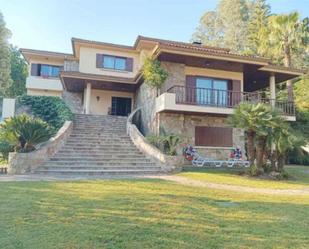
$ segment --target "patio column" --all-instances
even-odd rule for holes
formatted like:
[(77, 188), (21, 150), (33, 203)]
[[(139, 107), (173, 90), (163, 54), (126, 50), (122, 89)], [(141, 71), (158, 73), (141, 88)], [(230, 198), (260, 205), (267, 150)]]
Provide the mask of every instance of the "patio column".
[(274, 107), (275, 107), (276, 99), (276, 92), (275, 79), (275, 75), (273, 72), (270, 76), (269, 80), (270, 92), (271, 105)]
[(84, 99), (85, 107), (85, 114), (90, 114), (90, 107), (91, 91), (91, 83), (87, 82), (86, 85), (86, 87), (85, 92), (86, 90), (85, 97), (85, 101)]

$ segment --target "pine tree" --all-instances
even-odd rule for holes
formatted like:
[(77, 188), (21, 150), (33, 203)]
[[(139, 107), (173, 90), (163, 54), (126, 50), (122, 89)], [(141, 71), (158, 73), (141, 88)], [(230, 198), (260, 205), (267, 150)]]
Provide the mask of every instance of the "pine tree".
[(9, 45), (8, 40), (10, 36), (10, 31), (6, 28), (2, 13), (0, 11), (0, 98), (2, 95), (2, 97), (6, 95), (7, 89), (10, 86), (11, 82), (10, 71), (11, 71), (10, 64), (10, 49)]
[[(262, 45), (265, 41), (265, 37), (267, 30), (268, 18), (270, 15), (271, 11), (270, 7), (266, 2), (265, 0), (255, 0), (253, 3), (253, 8), (252, 13), (249, 20), (248, 27), (248, 37), (247, 35), (248, 43), (248, 53), (251, 54), (257, 55), (258, 54), (262, 56), (267, 56), (267, 52), (266, 50), (262, 48), (261, 43)], [(268, 46), (264, 46), (265, 49)]]

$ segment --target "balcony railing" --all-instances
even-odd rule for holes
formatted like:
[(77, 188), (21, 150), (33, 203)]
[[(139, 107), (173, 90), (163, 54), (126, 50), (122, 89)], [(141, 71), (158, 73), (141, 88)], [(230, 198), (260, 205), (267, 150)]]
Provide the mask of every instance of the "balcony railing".
[[(206, 88), (189, 87), (181, 86), (173, 86), (166, 91), (169, 93), (174, 93), (176, 96), (176, 104), (185, 104), (194, 105), (215, 107), (228, 108), (233, 108), (241, 102), (259, 103), (260, 102), (267, 103), (271, 104), (273, 100), (269, 99), (263, 99), (260, 93), (256, 92), (243, 92), (227, 90), (212, 89)], [(282, 101), (276, 101), (275, 106), (282, 111), (285, 115), (289, 115), (294, 116), (295, 112), (294, 102)]]
[(77, 71), (78, 73), (79, 69), (79, 62), (77, 61), (65, 60), (64, 62), (64, 66), (63, 70), (66, 71), (72, 71), (76, 72)]

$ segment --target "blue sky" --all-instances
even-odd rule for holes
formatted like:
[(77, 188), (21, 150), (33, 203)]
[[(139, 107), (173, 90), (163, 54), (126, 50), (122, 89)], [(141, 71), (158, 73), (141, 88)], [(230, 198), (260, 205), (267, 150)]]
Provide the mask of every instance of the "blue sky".
[[(153, 37), (183, 41), (188, 41), (198, 24), (200, 18), (205, 11), (214, 9), (218, 1), (216, 0), (96, 0), (40, 0), (0, 0), (0, 10), (3, 14), (8, 27), (12, 32), (11, 43), (19, 47), (40, 49), (53, 51), (66, 52), (71, 52), (71, 47), (70, 38), (74, 37), (130, 45), (132, 45), (138, 34)], [(301, 13), (302, 17), (309, 16), (309, 0), (270, 0), (267, 2), (271, 5), (273, 13), (284, 13), (296, 10)]]

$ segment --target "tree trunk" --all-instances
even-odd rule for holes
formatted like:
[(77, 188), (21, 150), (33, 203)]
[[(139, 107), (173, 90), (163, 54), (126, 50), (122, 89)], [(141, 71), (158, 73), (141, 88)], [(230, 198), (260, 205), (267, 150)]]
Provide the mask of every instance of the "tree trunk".
[[(284, 46), (284, 65), (287, 67), (291, 67), (291, 50), (289, 44), (288, 45), (286, 41), (286, 44)], [(288, 101), (293, 101), (293, 91), (292, 80), (287, 80), (286, 84), (288, 95)]]
[(278, 172), (282, 172), (284, 167), (285, 161), (285, 155), (281, 153), (278, 153), (277, 161), (278, 165)]
[(257, 168), (260, 170), (262, 170), (264, 165), (264, 156), (266, 144), (266, 139), (263, 135), (262, 137), (258, 137), (256, 147), (256, 152)]
[(248, 155), (250, 163), (250, 165), (253, 165), (255, 160), (255, 153), (254, 144), (255, 132), (253, 131), (247, 131), (247, 139)]
[(271, 165), (272, 171), (278, 171), (276, 161), (277, 163), (277, 153), (275, 149), (273, 152), (272, 150), (271, 157)]

